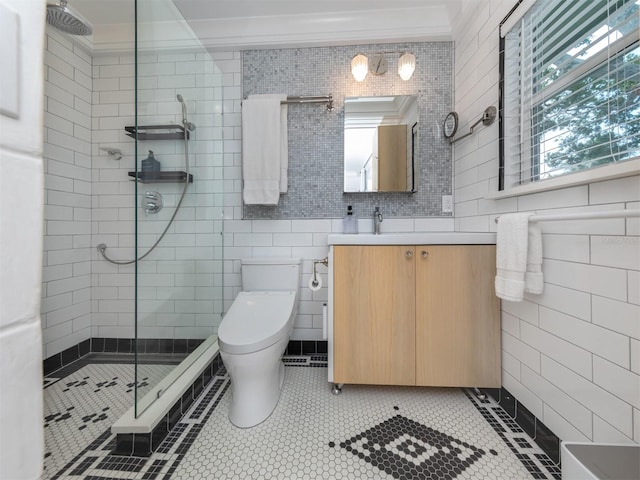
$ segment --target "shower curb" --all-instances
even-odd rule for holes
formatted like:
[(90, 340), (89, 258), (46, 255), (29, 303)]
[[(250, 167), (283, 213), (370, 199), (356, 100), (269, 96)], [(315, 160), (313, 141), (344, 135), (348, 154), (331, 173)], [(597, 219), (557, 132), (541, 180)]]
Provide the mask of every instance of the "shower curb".
[(116, 446), (112, 453), (116, 455), (148, 457), (157, 449), (165, 438), (182, 418), (189, 408), (216, 375), (220, 376), (225, 371), (219, 352), (217, 338), (208, 346), (203, 345), (191, 354), (195, 356), (184, 372), (180, 373), (175, 381), (167, 376), (138, 403), (142, 407), (147, 403), (147, 407), (136, 418), (136, 412), (134, 406), (111, 426), (111, 432), (116, 434)]

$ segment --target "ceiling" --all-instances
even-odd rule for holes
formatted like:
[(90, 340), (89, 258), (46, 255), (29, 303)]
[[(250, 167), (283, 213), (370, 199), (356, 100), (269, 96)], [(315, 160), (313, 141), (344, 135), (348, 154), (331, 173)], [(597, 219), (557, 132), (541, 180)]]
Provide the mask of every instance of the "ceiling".
[[(455, 25), (461, 14), (472, 10), (479, 0), (194, 0), (138, 0), (138, 13), (139, 37), (146, 36), (159, 47), (186, 48), (195, 41), (210, 50), (236, 50), (291, 46), (312, 46), (383, 42), (452, 40), (455, 35)], [(82, 40), (86, 47), (97, 53), (131, 49), (133, 34), (134, 0), (69, 0), (69, 6), (89, 20), (94, 26), (94, 35)]]

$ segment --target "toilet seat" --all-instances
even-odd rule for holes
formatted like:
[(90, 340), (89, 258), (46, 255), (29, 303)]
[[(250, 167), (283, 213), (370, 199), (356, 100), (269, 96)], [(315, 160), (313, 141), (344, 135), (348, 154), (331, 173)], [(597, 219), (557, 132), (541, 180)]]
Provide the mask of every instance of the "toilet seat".
[(254, 291), (250, 292), (240, 292), (220, 324), (218, 331), (218, 340), (221, 351), (234, 354), (244, 354), (256, 352), (272, 345), (280, 338), (288, 334), (287, 330), (291, 316), (295, 315), (294, 306), (296, 295), (296, 291)]

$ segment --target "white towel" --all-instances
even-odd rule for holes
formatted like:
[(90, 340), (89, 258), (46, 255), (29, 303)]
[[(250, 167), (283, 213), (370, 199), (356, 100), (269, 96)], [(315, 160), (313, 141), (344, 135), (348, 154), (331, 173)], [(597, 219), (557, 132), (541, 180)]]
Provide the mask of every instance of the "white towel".
[[(288, 109), (287, 104), (281, 104), (280, 109), (280, 193), (287, 193), (288, 187), (288, 125), (287, 121)], [(286, 94), (279, 97), (284, 100), (286, 100)]]
[(525, 274), (525, 292), (535, 294), (541, 294), (543, 291), (542, 257), (542, 237), (540, 225), (534, 222), (529, 224), (528, 231), (527, 260), (527, 266)]
[[(243, 201), (247, 204), (277, 205), (281, 188), (283, 156), (289, 156), (285, 140), (283, 149), (283, 118), (281, 100), (286, 99), (286, 95), (254, 95), (249, 97), (243, 102), (242, 111)], [(286, 139), (286, 112), (284, 118), (284, 135)]]
[(542, 265), (542, 250), (541, 231), (538, 225), (529, 223), (529, 218), (533, 213), (501, 214), (498, 225), (496, 261), (497, 271), (495, 282), (496, 295), (503, 299), (511, 301), (522, 301), (525, 292), (537, 294), (542, 293), (543, 288)]

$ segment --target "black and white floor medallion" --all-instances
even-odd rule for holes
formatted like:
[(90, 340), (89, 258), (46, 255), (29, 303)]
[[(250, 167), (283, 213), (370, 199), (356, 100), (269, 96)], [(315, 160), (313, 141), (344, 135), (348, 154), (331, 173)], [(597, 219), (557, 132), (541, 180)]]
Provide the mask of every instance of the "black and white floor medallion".
[(341, 443), (341, 447), (397, 479), (454, 479), (468, 467), (485, 454), (483, 450), (451, 436), (400, 415), (397, 415)]

